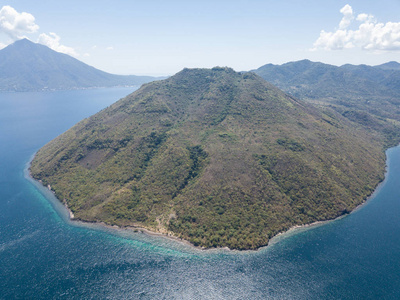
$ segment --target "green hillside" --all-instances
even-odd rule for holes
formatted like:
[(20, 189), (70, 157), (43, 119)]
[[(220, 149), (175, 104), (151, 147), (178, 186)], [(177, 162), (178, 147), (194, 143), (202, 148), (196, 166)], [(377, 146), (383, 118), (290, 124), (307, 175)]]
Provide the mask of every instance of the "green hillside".
[(347, 64), (340, 67), (307, 60), (303, 60), (279, 65), (268, 64), (252, 71), (291, 95), (319, 107), (329, 107), (363, 128), (385, 137), (385, 143), (387, 147), (397, 145), (400, 141), (400, 64), (396, 62), (389, 62), (378, 66), (356, 65)]
[(52, 187), (59, 199), (67, 203), (77, 219), (88, 221), (100, 221), (121, 226), (138, 226), (180, 237), (200, 246), (208, 247), (225, 246), (234, 249), (253, 249), (266, 245), (271, 237), (296, 225), (331, 219), (351, 211), (371, 194), (384, 175), (385, 158), (382, 138), (368, 136), (362, 129), (353, 128), (350, 121), (331, 110), (321, 111), (285, 94), (253, 73), (239, 74), (228, 68), (217, 68), (210, 69), (186, 69), (165, 80), (150, 83), (95, 115), (82, 121), (40, 149), (32, 161), (31, 170), (33, 177)]

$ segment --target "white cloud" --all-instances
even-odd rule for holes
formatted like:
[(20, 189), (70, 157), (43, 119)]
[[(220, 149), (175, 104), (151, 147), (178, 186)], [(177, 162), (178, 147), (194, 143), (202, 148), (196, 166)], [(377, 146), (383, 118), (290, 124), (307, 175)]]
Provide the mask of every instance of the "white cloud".
[(1, 43), (0, 44), (0, 50), (6, 47), (8, 45)]
[(40, 34), (37, 42), (47, 46), (52, 49), (58, 52), (59, 52), (74, 56), (78, 56), (78, 53), (72, 47), (68, 47), (60, 44), (60, 37), (56, 34), (50, 31), (49, 35), (48, 35), (44, 33)]
[[(313, 51), (320, 49), (327, 50), (339, 50), (357, 47), (366, 50), (400, 50), (400, 22), (396, 22), (378, 23), (372, 15), (363, 13), (354, 18), (353, 11), (350, 5), (346, 4), (340, 11), (343, 15), (343, 16), (339, 24), (339, 29), (333, 32), (327, 32), (322, 30), (319, 37), (314, 44)], [(353, 23), (354, 19), (360, 23), (355, 30), (347, 29)]]
[[(35, 19), (32, 14), (24, 12), (20, 13), (16, 11), (13, 7), (9, 6), (3, 6), (0, 10), (0, 31), (6, 34), (14, 41), (25, 37), (25, 34), (32, 33), (36, 33), (40, 27), (35, 23)], [(60, 44), (60, 38), (56, 33), (51, 33), (48, 35), (43, 33), (39, 35), (38, 42), (47, 46), (52, 49), (56, 51), (75, 56), (78, 56), (78, 54), (73, 48), (65, 46)], [(4, 48), (6, 45), (0, 43), (0, 49)]]
[(371, 15), (367, 15), (369, 14), (362, 13), (357, 16), (356, 20), (360, 22), (376, 22), (373, 16)]
[(354, 46), (353, 44), (348, 37), (347, 34), (346, 30), (338, 30), (335, 32), (329, 32), (321, 31), (320, 36), (316, 42), (315, 41), (313, 50), (321, 49), (330, 50), (337, 50), (347, 48), (353, 48)]
[(109, 51), (114, 50), (114, 47), (110, 46), (105, 49)]
[(3, 32), (9, 36), (14, 40), (16, 40), (24, 37), (24, 35), (28, 33), (32, 33), (36, 32), (40, 27), (35, 23), (35, 19), (33, 15), (25, 12), (19, 13), (11, 6), (3, 6), (0, 11), (0, 31)]
[(352, 7), (350, 5), (346, 4), (340, 11), (343, 15), (342, 19), (339, 24), (339, 28), (341, 29), (345, 29), (346, 28), (350, 25), (352, 20), (354, 19)]

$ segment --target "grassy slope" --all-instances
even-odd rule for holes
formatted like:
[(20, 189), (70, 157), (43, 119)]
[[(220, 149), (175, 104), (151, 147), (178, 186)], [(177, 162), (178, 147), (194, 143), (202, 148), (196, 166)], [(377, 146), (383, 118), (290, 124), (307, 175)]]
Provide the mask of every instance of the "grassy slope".
[(169, 79), (145, 85), (137, 91), (90, 118), (82, 121), (41, 149), (32, 162), (31, 171), (34, 177), (52, 186), (58, 198), (66, 201), (77, 218), (88, 221), (103, 221), (109, 224), (142, 226), (160, 232), (174, 234), (204, 247), (225, 246), (238, 249), (253, 249), (267, 244), (270, 237), (295, 225), (330, 219), (351, 211), (366, 198), (383, 178), (384, 166), (383, 140), (370, 138), (362, 130), (351, 127), (346, 119), (331, 111), (322, 112), (283, 93), (254, 74), (240, 74), (226, 68), (208, 69), (186, 69)]

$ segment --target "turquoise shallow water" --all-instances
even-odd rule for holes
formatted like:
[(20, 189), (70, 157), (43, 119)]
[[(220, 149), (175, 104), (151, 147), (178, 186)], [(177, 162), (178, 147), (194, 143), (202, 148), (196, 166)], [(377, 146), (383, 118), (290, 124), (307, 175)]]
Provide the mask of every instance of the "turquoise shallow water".
[(239, 252), (222, 250), (200, 251), (184, 244), (166, 239), (133, 232), (112, 230), (96, 226), (83, 226), (68, 220), (67, 212), (48, 191), (25, 177), (24, 170), (33, 153), (50, 140), (70, 127), (78, 121), (104, 108), (133, 90), (128, 88), (35, 93), (0, 93), (0, 299), (400, 299), (400, 146), (387, 151), (389, 168), (386, 179), (369, 202), (356, 212), (339, 220), (322, 225), (280, 236), (273, 245), (258, 251)]

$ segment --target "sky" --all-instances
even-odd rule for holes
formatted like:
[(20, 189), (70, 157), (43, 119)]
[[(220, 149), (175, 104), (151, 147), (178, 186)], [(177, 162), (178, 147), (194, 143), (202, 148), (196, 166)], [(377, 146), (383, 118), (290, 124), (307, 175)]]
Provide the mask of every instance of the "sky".
[(162, 1), (155, 0), (139, 1), (105, 0), (63, 1), (3, 0), (0, 6), (0, 49), (23, 37), (50, 47), (54, 50), (68, 54), (98, 69), (116, 74), (150, 75), (155, 76), (172, 75), (184, 68), (208, 68), (216, 66), (227, 66), (239, 71), (248, 71), (269, 63), (278, 64), (304, 59), (338, 65), (349, 63), (375, 65), (391, 61), (400, 61), (400, 0), (345, 0), (304, 1), (294, 0), (237, 0), (189, 1), (174, 0)]

